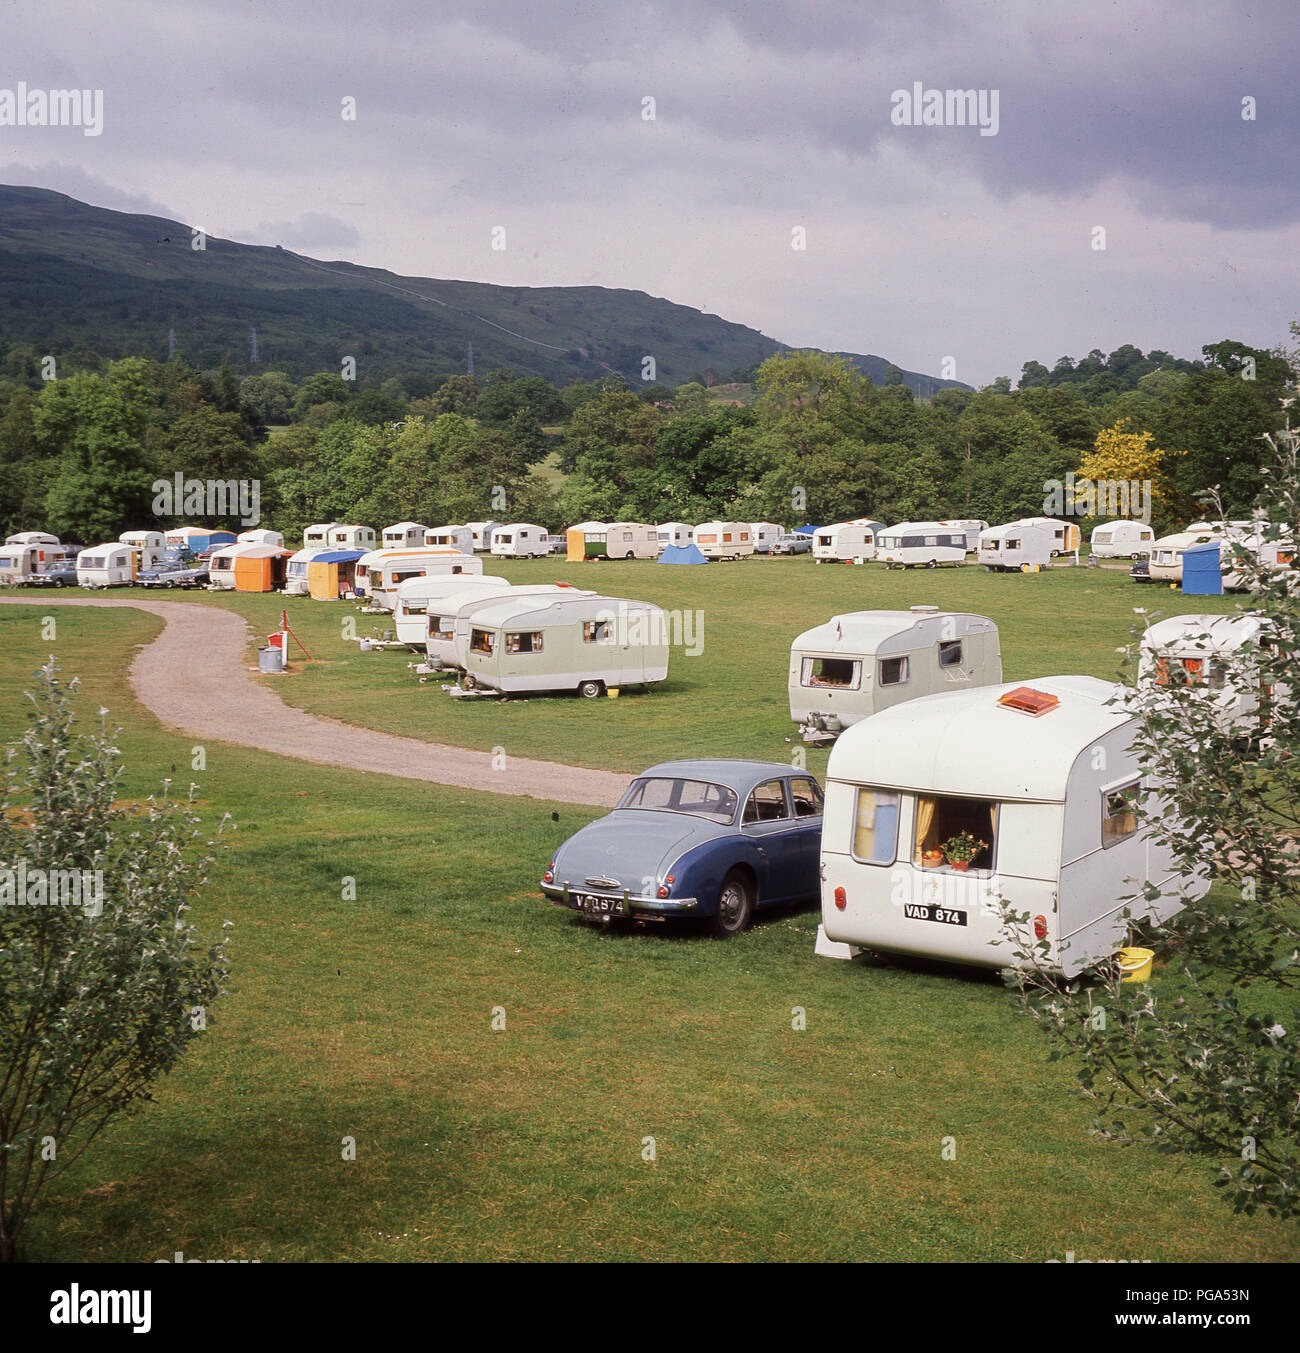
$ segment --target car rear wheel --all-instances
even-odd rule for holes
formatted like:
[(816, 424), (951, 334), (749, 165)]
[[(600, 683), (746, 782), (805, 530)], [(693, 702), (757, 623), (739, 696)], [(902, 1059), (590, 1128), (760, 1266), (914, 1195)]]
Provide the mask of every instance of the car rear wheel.
[(719, 889), (717, 907), (711, 922), (714, 935), (725, 938), (740, 934), (749, 924), (753, 908), (752, 886), (745, 874), (738, 870), (733, 870), (724, 879)]

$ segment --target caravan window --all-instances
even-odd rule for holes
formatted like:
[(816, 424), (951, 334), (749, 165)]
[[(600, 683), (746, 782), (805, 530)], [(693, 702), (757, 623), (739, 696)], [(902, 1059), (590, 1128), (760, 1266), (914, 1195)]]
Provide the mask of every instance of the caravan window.
[(400, 583), (410, 578), (422, 577), (426, 576), (426, 570), (422, 568), (403, 572), (394, 571), (392, 575), (391, 585), (394, 589)]
[(938, 652), (940, 668), (946, 668), (960, 665), (962, 661), (962, 641), (944, 641), (939, 644)]
[(611, 642), (611, 622), (607, 620), (591, 620), (583, 622), (582, 638), (584, 642), (590, 643), (594, 642), (605, 643)]
[(423, 599), (405, 599), (402, 604), (402, 612), (403, 616), (412, 616), (426, 613), (427, 607), (427, 601)]
[(795, 818), (819, 816), (823, 813), (823, 795), (815, 779), (800, 777), (789, 780)]
[(745, 808), (743, 820), (744, 825), (786, 819), (789, 815), (785, 799), (784, 782), (778, 779), (759, 785), (750, 795)]
[(482, 654), (491, 655), (494, 650), (494, 635), (493, 631), (474, 628), (471, 632), (471, 651)]
[(997, 826), (997, 802), (952, 796), (926, 795), (917, 797), (914, 849), (914, 863), (921, 863), (924, 853), (942, 850), (945, 843), (963, 832), (968, 832), (985, 845), (969, 863), (972, 870), (992, 870), (996, 856)]
[(891, 864), (896, 858), (901, 796), (896, 792), (864, 788), (857, 788), (856, 795), (852, 857), (859, 862), (878, 864)]
[(1008, 550), (1019, 550), (1022, 546), (1020, 538), (1006, 538), (1004, 547)]
[(428, 637), (435, 640), (451, 641), (454, 636), (454, 617), (430, 613), (428, 621)]
[(1137, 803), (1139, 791), (1138, 780), (1129, 784), (1104, 792), (1102, 796), (1102, 847), (1107, 848), (1134, 835), (1138, 831)]
[(839, 658), (817, 658), (807, 657), (802, 660), (801, 684), (806, 687), (830, 687), (839, 689), (858, 690), (861, 683), (861, 661)]
[(905, 656), (879, 660), (879, 685), (905, 684), (909, 678), (909, 659)]
[(542, 652), (543, 640), (542, 632), (519, 632), (505, 634), (505, 652), (510, 654)]
[(104, 567), (104, 558), (100, 556), (86, 557), (79, 565), (84, 569), (98, 569)]

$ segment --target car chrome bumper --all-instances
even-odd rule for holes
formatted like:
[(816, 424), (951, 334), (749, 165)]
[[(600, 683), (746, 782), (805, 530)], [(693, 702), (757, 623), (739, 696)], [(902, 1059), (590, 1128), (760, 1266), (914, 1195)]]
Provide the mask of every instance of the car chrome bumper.
[(699, 906), (698, 898), (670, 898), (664, 899), (631, 894), (626, 888), (619, 893), (611, 893), (588, 889), (573, 890), (566, 884), (547, 884), (543, 882), (539, 885), (552, 904), (578, 911), (583, 910), (575, 898), (582, 895), (618, 898), (622, 901), (626, 915), (638, 912), (665, 916), (687, 912)]

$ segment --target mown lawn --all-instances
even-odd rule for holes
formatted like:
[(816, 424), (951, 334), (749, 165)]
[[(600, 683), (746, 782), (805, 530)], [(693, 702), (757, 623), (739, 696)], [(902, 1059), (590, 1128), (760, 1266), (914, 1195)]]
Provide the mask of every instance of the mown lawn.
[[(1119, 569), (1062, 568), (1038, 575), (986, 574), (982, 568), (888, 571), (882, 566), (817, 565), (807, 556), (674, 568), (647, 561), (570, 564), (561, 559), (484, 562), (484, 570), (517, 581), (566, 581), (610, 595), (652, 601), (679, 617), (678, 632), (699, 641), (699, 657), (673, 647), (667, 680), (647, 691), (625, 687), (617, 700), (584, 701), (572, 696), (527, 697), (505, 701), (455, 701), (436, 678), (421, 687), (407, 669), (415, 654), (397, 650), (364, 653), (342, 637), (345, 623), (361, 635), (391, 629), (391, 620), (361, 614), (354, 605), (231, 593), (148, 592), (155, 598), (230, 607), (247, 616), (259, 636), (277, 627), (282, 607), (314, 660), (291, 679), (267, 678), (288, 702), (329, 717), (431, 741), (628, 772), (677, 756), (723, 755), (787, 761), (802, 744), (789, 715), (786, 686), (790, 644), (795, 635), (841, 611), (930, 604), (988, 615), (998, 623), (1006, 680), (1067, 672), (1114, 678), (1139, 606), (1169, 614), (1231, 611), (1235, 598), (1187, 598), (1165, 587), (1136, 585)], [(821, 774), (826, 752), (808, 751), (808, 766)], [(128, 588), (101, 594), (124, 598)]]
[[(206, 930), (234, 921), (234, 982), (208, 1034), (138, 1114), (114, 1127), (43, 1199), (26, 1239), (30, 1259), (254, 1258), (267, 1260), (478, 1258), (968, 1260), (1296, 1258), (1294, 1227), (1231, 1216), (1206, 1186), (1210, 1167), (1094, 1142), (1068, 1066), (1045, 1061), (1046, 1046), (993, 979), (955, 969), (834, 963), (813, 956), (815, 913), (777, 915), (731, 943), (675, 932), (610, 936), (545, 906), (535, 884), (551, 848), (591, 816), (581, 809), (344, 773), (213, 743), (201, 781), (206, 814), (232, 813), (240, 824), (196, 918)], [(783, 650), (794, 630), (853, 600), (965, 604), (1000, 619), (1009, 676), (1059, 669), (1108, 673), (1132, 604), (1156, 604), (1117, 575), (991, 579), (982, 574), (883, 575), (793, 563), (684, 571), (606, 564), (600, 576), (664, 604), (699, 596), (710, 618), (705, 658), (676, 662), (675, 683), (629, 702), (523, 702), (494, 710), (463, 710), (421, 690), (438, 717), (422, 734), (446, 737), (461, 715), (511, 718), (509, 738), (535, 752), (627, 768), (685, 750), (784, 755)], [(132, 653), (159, 625), (144, 613), (59, 609), (57, 642), (40, 641), (39, 608), (0, 607), (0, 674), (13, 694), (50, 650), (82, 681), (85, 716), (106, 705), (123, 725), (128, 796), (144, 796), (174, 764), (185, 775), (193, 740), (164, 734), (134, 702), (124, 675)], [(315, 705), (349, 682), (358, 722), (389, 717), (362, 689), (381, 690), (400, 660), (338, 647), (318, 676), (277, 679), (284, 695)], [(344, 608), (297, 602), (292, 619), (311, 647), (321, 647)], [(0, 703), (5, 740), (23, 727), (20, 700)], [(247, 597), (237, 607), (265, 619), (277, 604)], [(357, 1160), (341, 1160), (342, 1138), (356, 1138)], [(341, 900), (344, 876), (356, 879), (356, 901)], [(493, 1007), (505, 1007), (506, 1030), (492, 1032)], [(943, 1137), (956, 1138), (957, 1159), (941, 1159)], [(792, 1029), (794, 1007), (806, 1010), (807, 1030)], [(555, 564), (510, 568), (536, 577)]]

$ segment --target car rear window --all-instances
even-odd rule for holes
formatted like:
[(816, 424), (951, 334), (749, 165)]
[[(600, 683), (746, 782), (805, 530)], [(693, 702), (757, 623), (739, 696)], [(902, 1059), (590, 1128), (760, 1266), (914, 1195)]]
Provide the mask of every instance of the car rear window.
[(619, 809), (637, 809), (672, 812), (704, 817), (717, 822), (728, 823), (733, 821), (738, 801), (735, 792), (728, 787), (711, 782), (675, 777), (640, 777), (631, 785), (618, 805)]

